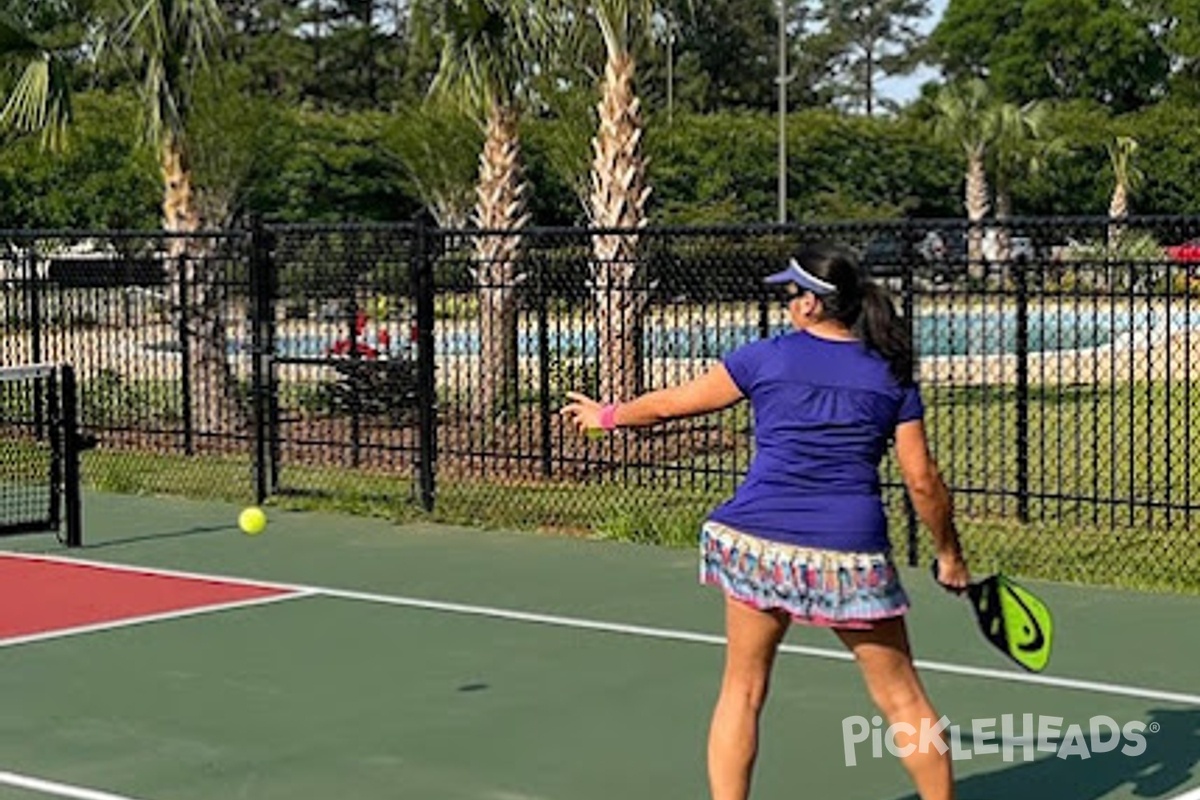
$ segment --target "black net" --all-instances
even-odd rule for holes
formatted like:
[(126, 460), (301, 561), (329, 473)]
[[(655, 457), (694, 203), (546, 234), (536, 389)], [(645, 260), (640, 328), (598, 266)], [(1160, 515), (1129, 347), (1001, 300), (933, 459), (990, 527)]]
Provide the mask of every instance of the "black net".
[(33, 531), (54, 531), (67, 546), (77, 547), (83, 542), (82, 499), (80, 492), (79, 453), (91, 441), (79, 432), (76, 414), (77, 395), (73, 369), (67, 365), (0, 366), (0, 534), (18, 534)]
[(0, 534), (55, 529), (60, 523), (63, 456), (62, 420), (59, 385), (56, 368), (49, 365), (0, 367)]

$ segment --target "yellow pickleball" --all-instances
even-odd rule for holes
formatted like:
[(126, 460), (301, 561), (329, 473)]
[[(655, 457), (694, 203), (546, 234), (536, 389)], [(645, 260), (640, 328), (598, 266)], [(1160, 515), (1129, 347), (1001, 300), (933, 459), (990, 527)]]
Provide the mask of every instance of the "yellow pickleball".
[(241, 512), (238, 519), (239, 528), (247, 535), (257, 535), (263, 531), (267, 522), (267, 518), (264, 512), (258, 507), (248, 507)]

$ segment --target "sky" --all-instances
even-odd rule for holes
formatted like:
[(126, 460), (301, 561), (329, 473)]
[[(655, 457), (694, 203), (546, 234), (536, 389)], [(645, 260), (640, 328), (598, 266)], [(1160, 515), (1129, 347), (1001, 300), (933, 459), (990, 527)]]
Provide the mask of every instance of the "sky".
[[(901, 102), (907, 102), (918, 96), (921, 84), (937, 77), (937, 70), (922, 68), (907, 76), (885, 80), (879, 82), (880, 91), (883, 96)], [(920, 28), (926, 33), (930, 32), (937, 24), (944, 12), (949, 0), (930, 0), (931, 14)]]

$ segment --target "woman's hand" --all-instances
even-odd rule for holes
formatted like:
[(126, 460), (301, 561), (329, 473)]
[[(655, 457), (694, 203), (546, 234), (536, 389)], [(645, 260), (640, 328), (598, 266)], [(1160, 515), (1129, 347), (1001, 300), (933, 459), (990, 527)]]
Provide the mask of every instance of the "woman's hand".
[(964, 591), (970, 583), (970, 572), (960, 552), (948, 552), (943, 554), (939, 554), (937, 560), (937, 582), (950, 591), (959, 592)]
[(603, 407), (600, 403), (578, 392), (567, 392), (567, 398), (572, 401), (566, 405), (560, 410), (560, 414), (568, 418), (577, 430), (581, 433), (601, 430), (600, 414)]

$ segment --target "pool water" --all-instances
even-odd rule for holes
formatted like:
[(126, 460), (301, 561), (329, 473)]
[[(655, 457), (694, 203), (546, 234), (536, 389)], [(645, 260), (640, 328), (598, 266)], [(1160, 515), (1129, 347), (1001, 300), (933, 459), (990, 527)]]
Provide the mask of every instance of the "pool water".
[[(300, 335), (281, 336), (276, 338), (275, 355), (281, 358), (308, 358), (328, 356), (338, 340), (326, 335), (306, 334)], [(359, 340), (359, 344), (367, 346), (377, 354), (392, 357), (402, 357), (415, 352), (414, 345), (397, 337), (392, 339), (386, 346), (373, 339)], [(230, 356), (250, 355), (254, 352), (251, 342), (241, 338), (230, 338), (227, 342), (227, 351)], [(180, 349), (178, 341), (171, 340), (145, 344), (144, 349), (149, 351), (177, 353)]]
[[(1167, 315), (1154, 312), (1055, 311), (1029, 313), (1027, 345), (1030, 352), (1050, 352), (1100, 347), (1132, 340), (1135, 345), (1167, 330)], [(921, 356), (1001, 355), (1017, 352), (1017, 316), (1014, 311), (941, 312), (916, 317), (913, 342)], [(762, 338), (758, 325), (735, 325), (684, 327), (648, 327), (644, 332), (644, 352), (648, 358), (719, 358), (736, 347)], [(596, 354), (596, 334), (594, 330), (551, 329), (547, 335), (550, 354), (561, 357), (590, 356)], [(443, 332), (436, 338), (439, 355), (469, 355), (479, 352), (478, 333), (474, 331)], [(1173, 314), (1169, 320), (1171, 332), (1200, 327), (1200, 310), (1189, 315)], [(520, 354), (535, 357), (539, 344), (536, 330), (524, 330), (519, 337)], [(792, 329), (787, 323), (770, 326), (768, 336), (782, 335)]]
[[(1140, 311), (1064, 310), (1029, 311), (1027, 345), (1030, 352), (1055, 352), (1152, 341), (1168, 330), (1174, 332), (1200, 327), (1200, 310), (1189, 314)], [(980, 310), (944, 312), (922, 315), (915, 319), (914, 340), (919, 356), (1003, 355), (1017, 352), (1017, 317), (1015, 311)], [(739, 346), (762, 338), (757, 324), (734, 325), (662, 326), (648, 325), (643, 332), (645, 357), (717, 359)], [(550, 356), (561, 358), (594, 356), (597, 352), (596, 331), (552, 327), (547, 337)], [(315, 357), (327, 355), (333, 342), (329, 337), (312, 334), (278, 337), (275, 352), (279, 357)], [(478, 330), (438, 330), (434, 345), (439, 356), (467, 356), (479, 354)], [(519, 353), (525, 357), (537, 357), (539, 346), (537, 326), (527, 326), (518, 336)], [(412, 343), (395, 338), (385, 347), (369, 339), (365, 340), (382, 355), (401, 358), (414, 352)], [(236, 339), (229, 342), (230, 355), (247, 354), (251, 351), (247, 341)], [(150, 351), (178, 351), (178, 343), (164, 342), (145, 346)], [(777, 323), (768, 328), (768, 336), (781, 335), (792, 330), (787, 323)]]

